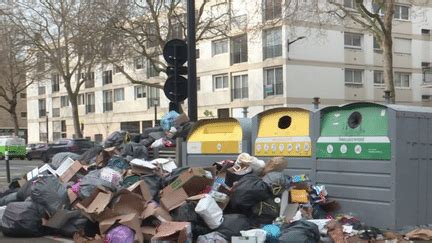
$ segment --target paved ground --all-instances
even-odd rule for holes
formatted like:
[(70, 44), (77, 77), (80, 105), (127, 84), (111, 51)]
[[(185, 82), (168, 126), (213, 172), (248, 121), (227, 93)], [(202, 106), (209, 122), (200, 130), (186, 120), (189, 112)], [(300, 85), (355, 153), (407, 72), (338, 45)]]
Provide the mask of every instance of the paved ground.
[[(15, 177), (21, 177), (34, 168), (43, 164), (43, 162), (38, 160), (34, 160), (30, 161), (26, 160), (10, 160), (10, 164), (11, 180)], [(52, 237), (28, 238), (11, 238), (3, 236), (0, 232), (0, 242), (23, 243), (40, 243), (49, 242), (47, 243), (54, 242), (73, 242), (73, 240), (56, 237)], [(4, 160), (0, 160), (0, 190), (4, 190), (8, 185), (7, 180), (6, 163)]]

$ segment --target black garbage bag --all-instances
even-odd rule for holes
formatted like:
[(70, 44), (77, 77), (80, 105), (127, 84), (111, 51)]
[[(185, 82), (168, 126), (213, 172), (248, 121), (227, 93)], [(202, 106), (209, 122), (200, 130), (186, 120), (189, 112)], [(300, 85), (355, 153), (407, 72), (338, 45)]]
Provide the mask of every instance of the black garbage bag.
[(19, 187), (16, 188), (8, 189), (0, 193), (0, 198), (1, 198), (10, 194), (17, 192), (19, 189)]
[(141, 139), (141, 134), (137, 133), (130, 133), (130, 141), (135, 143), (139, 143)]
[(287, 175), (282, 172), (268, 172), (262, 179), (263, 181), (269, 185), (272, 190), (273, 196), (277, 196), (281, 195), (284, 191), (289, 189), (291, 182), (291, 176)]
[(124, 170), (128, 169), (130, 167), (128, 162), (123, 158), (119, 156), (114, 155), (111, 159), (109, 159), (107, 164), (106, 166), (115, 170), (121, 172)]
[(232, 236), (239, 236), (241, 235), (240, 231), (249, 230), (251, 227), (249, 220), (245, 215), (239, 214), (224, 214), (224, 219), (221, 225), (215, 230), (220, 233), (229, 241), (230, 241)]
[(147, 147), (148, 147), (156, 140), (153, 138), (149, 137), (147, 138), (141, 139), (139, 143), (144, 146)]
[(69, 237), (72, 238), (75, 233), (81, 231), (83, 231), (85, 228), (88, 220), (87, 218), (83, 216), (78, 212), (78, 215), (68, 220), (57, 232), (59, 234), (65, 237)]
[(8, 194), (0, 198), (0, 206), (4, 206), (10, 204), (8, 203), (19, 201), (17, 197), (17, 192), (13, 192), (13, 193)]
[(208, 227), (203, 219), (195, 212), (195, 208), (196, 206), (195, 204), (191, 202), (187, 202), (179, 207), (170, 212), (170, 213), (172, 217), (173, 221), (187, 222), (191, 222), (192, 233), (195, 238), (194, 239), (194, 243), (199, 235), (204, 235), (210, 233), (212, 230)]
[(102, 186), (112, 191), (112, 192), (116, 192), (118, 188), (117, 187), (116, 185), (108, 181), (104, 180), (100, 178), (101, 170), (93, 170), (83, 177), (80, 183), (79, 196), (82, 199), (88, 198), (96, 189), (98, 186)]
[(306, 220), (300, 220), (291, 223), (283, 225), (281, 229), (281, 235), (279, 238), (279, 242), (311, 242), (311, 243), (320, 241), (320, 233), (317, 225), (313, 223)]
[(265, 224), (272, 224), (273, 220), (277, 218), (279, 216), (280, 210), (280, 203), (276, 203), (274, 198), (272, 197), (255, 205), (252, 209), (253, 214), (250, 218), (253, 225), (255, 226), (259, 226)]
[(133, 158), (135, 158), (147, 160), (148, 158), (148, 151), (146, 147), (139, 143), (131, 142), (129, 143), (124, 145), (123, 148), (122, 152), (122, 156), (127, 157), (125, 156), (130, 156)]
[(234, 185), (233, 191), (230, 196), (229, 209), (230, 212), (235, 212), (243, 214), (250, 216), (252, 212), (251, 208), (258, 203), (266, 200), (272, 197), (272, 193), (270, 187), (261, 178), (256, 175), (252, 174), (248, 174), (241, 178), (235, 186)]
[(77, 158), (78, 161), (80, 161), (80, 163), (89, 165), (95, 162), (96, 160), (97, 155), (103, 150), (103, 147), (101, 146), (96, 146), (94, 147), (89, 149)]
[(177, 131), (175, 135), (175, 138), (181, 138), (186, 139), (190, 131), (193, 126), (194, 123), (192, 122), (187, 122), (180, 126), (176, 126)]
[(105, 148), (112, 147), (117, 147), (123, 144), (124, 143), (128, 143), (130, 140), (129, 133), (126, 131), (116, 131), (112, 133), (105, 139), (104, 146)]
[(141, 179), (144, 180), (149, 188), (151, 194), (153, 198), (153, 200), (158, 201), (159, 201), (159, 193), (164, 187), (164, 185), (162, 177), (156, 174), (148, 174), (150, 175), (145, 175), (141, 176)]
[(150, 133), (157, 132), (161, 132), (164, 130), (159, 126), (155, 126), (157, 127), (151, 127), (144, 129), (143, 133), (141, 135), (141, 139), (143, 139), (148, 138)]
[(31, 196), (31, 189), (33, 181), (37, 179), (36, 177), (34, 178), (33, 178), (29, 181), (26, 182), (17, 192), (17, 200), (20, 201), (24, 201), (29, 197)]
[(26, 201), (24, 202), (13, 202), (8, 204), (6, 208), (3, 216), (1, 220), (1, 229), (4, 235), (8, 236), (17, 237), (38, 237), (43, 235), (44, 233), (42, 229), (42, 218), (44, 214), (44, 210), (43, 207), (31, 201)]
[(58, 169), (65, 160), (69, 157), (74, 160), (79, 160), (77, 159), (81, 156), (75, 153), (67, 152), (61, 152), (56, 154), (52, 157), (50, 165), (54, 170)]
[(31, 189), (31, 197), (32, 201), (39, 204), (47, 211), (49, 215), (53, 215), (57, 210), (66, 206), (69, 202), (66, 189), (66, 186), (61, 183), (55, 176), (45, 176), (37, 178), (32, 184)]

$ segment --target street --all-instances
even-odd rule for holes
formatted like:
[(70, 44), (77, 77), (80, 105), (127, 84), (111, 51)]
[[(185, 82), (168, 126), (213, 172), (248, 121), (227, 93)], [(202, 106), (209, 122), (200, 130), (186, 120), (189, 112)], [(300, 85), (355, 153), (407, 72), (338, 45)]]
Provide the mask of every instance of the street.
[[(10, 167), (11, 179), (18, 177), (20, 177), (36, 167), (41, 165), (44, 163), (39, 160), (30, 160), (32, 161), (24, 160), (10, 160)], [(0, 232), (0, 242), (23, 243), (30, 243), (61, 242), (73, 242), (73, 240), (50, 236), (37, 238), (11, 238), (3, 236)], [(1, 190), (6, 190), (8, 185), (7, 180), (6, 164), (5, 160), (0, 160), (0, 186)]]

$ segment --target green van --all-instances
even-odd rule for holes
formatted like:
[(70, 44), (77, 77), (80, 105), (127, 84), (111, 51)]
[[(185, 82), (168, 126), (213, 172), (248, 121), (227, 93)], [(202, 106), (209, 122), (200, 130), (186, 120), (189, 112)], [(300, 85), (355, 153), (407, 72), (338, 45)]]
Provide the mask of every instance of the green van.
[(5, 156), (5, 152), (9, 150), (9, 158), (19, 158), (24, 159), (26, 154), (26, 147), (25, 140), (21, 138), (17, 137), (7, 136), (0, 136), (0, 158), (4, 158)]

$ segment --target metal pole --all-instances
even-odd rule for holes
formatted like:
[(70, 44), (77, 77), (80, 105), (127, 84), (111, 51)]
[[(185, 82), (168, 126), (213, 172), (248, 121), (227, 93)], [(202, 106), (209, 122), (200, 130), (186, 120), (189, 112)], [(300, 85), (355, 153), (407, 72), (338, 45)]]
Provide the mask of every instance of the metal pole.
[(187, 37), (188, 59), (188, 115), (191, 121), (197, 121), (197, 95), (196, 72), (196, 49), (195, 16), (195, 0), (187, 0), (187, 12), (188, 18)]
[(157, 106), (155, 102), (154, 107), (154, 127), (158, 126), (157, 125)]
[(10, 175), (10, 170), (9, 155), (9, 151), (5, 151), (5, 155), (6, 167), (7, 177), (7, 181), (9, 184), (11, 180)]
[(49, 129), (48, 131), (49, 127), (48, 129), (49, 124), (48, 117), (48, 112), (46, 112), (46, 137), (47, 135), (46, 139), (47, 145), (49, 142)]

